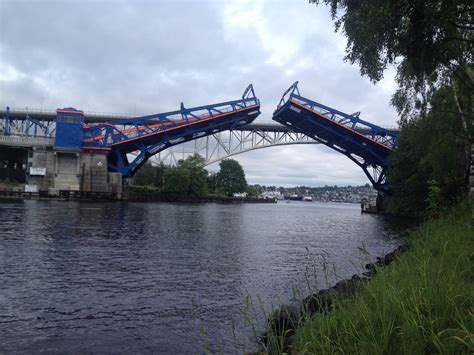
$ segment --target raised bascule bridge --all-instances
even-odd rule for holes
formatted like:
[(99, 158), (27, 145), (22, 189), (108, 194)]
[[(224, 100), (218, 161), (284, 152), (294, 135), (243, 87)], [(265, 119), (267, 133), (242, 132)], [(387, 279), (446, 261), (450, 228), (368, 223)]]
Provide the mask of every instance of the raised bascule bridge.
[(321, 143), (346, 156), (355, 163), (363, 170), (375, 189), (385, 192), (389, 192), (390, 188), (386, 181), (386, 174), (389, 167), (389, 156), (396, 148), (397, 131), (381, 127), (359, 118), (360, 112), (352, 114), (347, 114), (301, 96), (298, 87), (298, 82), (295, 82), (283, 95), (276, 110), (273, 115), (274, 120), (296, 131), (301, 132)]
[(388, 165), (387, 158), (395, 146), (396, 132), (359, 119), (358, 114), (348, 115), (301, 97), (296, 82), (285, 93), (273, 117), (276, 122), (253, 122), (260, 113), (260, 102), (256, 96), (252, 85), (248, 86), (240, 99), (187, 109), (181, 102), (180, 110), (139, 117), (88, 113), (72, 108), (65, 108), (54, 111), (10, 110), (1, 110), (0, 145), (0, 177), (23, 182), (30, 191), (47, 190), (53, 193), (62, 190), (121, 193), (122, 180), (131, 177), (146, 161), (174, 163), (179, 159), (179, 149), (186, 147), (186, 154), (198, 153), (203, 156), (207, 165), (234, 155), (261, 148), (294, 144), (324, 144), (346, 155), (363, 169), (376, 189), (388, 192), (385, 176)]

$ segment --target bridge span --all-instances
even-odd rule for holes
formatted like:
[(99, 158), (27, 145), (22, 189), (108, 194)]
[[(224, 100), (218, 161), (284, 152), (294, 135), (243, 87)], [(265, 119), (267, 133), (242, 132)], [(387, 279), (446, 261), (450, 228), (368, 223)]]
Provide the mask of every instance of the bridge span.
[(285, 93), (273, 116), (274, 122), (254, 122), (260, 112), (260, 101), (256, 96), (252, 85), (248, 86), (240, 99), (187, 109), (181, 102), (180, 110), (138, 117), (113, 114), (86, 113), (72, 108), (65, 108), (54, 111), (16, 110), (7, 108), (0, 111), (0, 162), (4, 161), (0, 175), (12, 170), (23, 170), (27, 184), (37, 188), (64, 189), (87, 191), (103, 191), (121, 188), (122, 178), (132, 176), (146, 161), (155, 156), (161, 161), (175, 162), (179, 157), (172, 147), (179, 145), (190, 147), (191, 141), (194, 147), (187, 152), (201, 154), (208, 165), (228, 157), (255, 149), (292, 144), (324, 144), (345, 155), (362, 168), (376, 189), (389, 191), (385, 180), (389, 155), (396, 147), (397, 130), (381, 127), (360, 119), (358, 113), (349, 115), (302, 97), (295, 82)]
[[(224, 159), (253, 150), (277, 146), (300, 144), (320, 144), (320, 142), (308, 136), (304, 133), (297, 132), (289, 127), (274, 121), (257, 120), (249, 124), (240, 125), (219, 133), (196, 139), (193, 145), (184, 147), (180, 145), (162, 150), (149, 159), (154, 164), (162, 162), (167, 165), (176, 165), (179, 160), (196, 153), (202, 155), (207, 166)], [(43, 146), (52, 147), (54, 144), (56, 111), (50, 110), (42, 110), (10, 109), (10, 135), (2, 135), (3, 125), (0, 129), (0, 145), (28, 147), (34, 147)], [(84, 112), (84, 121), (90, 123), (97, 123), (105, 121), (112, 122), (118, 122), (132, 118), (134, 116), (108, 113)], [(36, 128), (36, 132), (28, 128), (27, 121), (33, 119), (42, 123), (43, 127), (49, 127), (48, 131)], [(398, 132), (398, 127), (383, 127), (391, 131)], [(0, 118), (4, 117), (7, 109), (0, 109)], [(360, 128), (360, 132), (364, 133), (368, 129)], [(132, 156), (137, 155), (131, 152)]]

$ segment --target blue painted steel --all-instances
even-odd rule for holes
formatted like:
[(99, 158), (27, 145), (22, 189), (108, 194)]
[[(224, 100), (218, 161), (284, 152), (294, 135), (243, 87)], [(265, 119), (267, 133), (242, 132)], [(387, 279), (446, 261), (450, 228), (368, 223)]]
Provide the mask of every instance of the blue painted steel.
[(372, 184), (376, 189), (387, 192), (390, 190), (385, 178), (389, 165), (388, 158), (396, 147), (397, 133), (363, 120), (358, 117), (360, 113), (350, 115), (308, 99), (301, 96), (296, 81), (283, 95), (277, 108), (273, 115), (273, 120), (305, 134), (339, 152), (345, 155), (362, 168)]
[(75, 149), (80, 149), (82, 148), (84, 115), (83, 112), (72, 108), (66, 108), (64, 109), (57, 109), (55, 142), (54, 146), (58, 148)]
[[(118, 125), (116, 120), (107, 122), (85, 125), (82, 147), (88, 150), (103, 150), (108, 152), (108, 165), (110, 171), (119, 172), (125, 177), (131, 177), (141, 165), (145, 163), (148, 158), (162, 150), (174, 145), (232, 128), (236, 126), (252, 122), (260, 113), (260, 103), (256, 96), (252, 85), (250, 84), (242, 95), (242, 99), (203, 106), (195, 107), (187, 109), (182, 102), (180, 110), (129, 119), (122, 121)], [(130, 162), (128, 154), (134, 152), (139, 152)]]
[[(42, 112), (29, 113), (29, 112), (22, 111), (21, 115), (7, 107), (6, 108), (1, 119), (2, 125), (0, 130), (4, 136), (14, 135), (26, 137), (54, 137), (56, 124), (55, 120), (45, 119)], [(42, 119), (37, 119), (31, 116), (35, 116), (38, 115)]]

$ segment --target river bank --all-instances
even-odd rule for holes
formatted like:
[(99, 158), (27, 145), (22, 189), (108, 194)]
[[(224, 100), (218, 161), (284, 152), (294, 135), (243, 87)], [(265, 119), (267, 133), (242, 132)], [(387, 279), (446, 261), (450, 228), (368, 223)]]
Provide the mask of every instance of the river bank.
[(33, 199), (38, 200), (63, 200), (93, 201), (113, 201), (148, 202), (162, 202), (185, 203), (211, 203), (209, 202), (220, 203), (236, 204), (245, 203), (276, 203), (278, 200), (271, 198), (263, 199), (248, 197), (212, 196), (213, 195), (203, 196), (173, 194), (167, 194), (151, 192), (143, 192), (125, 191), (119, 199), (115, 193), (103, 192), (74, 191), (66, 190), (55, 190), (53, 195), (49, 190), (30, 192), (26, 192), (20, 188), (14, 188), (4, 189), (0, 188), (0, 201), (20, 201), (25, 199), (29, 200)]
[(269, 353), (291, 352), (296, 353), (428, 353), (470, 353), (474, 347), (473, 326), (472, 320), (473, 270), (474, 231), (471, 212), (459, 209), (447, 217), (425, 223), (410, 233), (404, 253), (399, 249), (392, 254), (379, 259), (378, 263), (367, 265), (368, 272), (366, 276), (372, 279), (355, 277), (350, 281), (341, 281), (331, 289), (321, 291), (304, 299), (299, 309), (286, 305), (274, 313), (264, 344), (265, 351)]
[(126, 192), (122, 199), (124, 200), (138, 202), (163, 202), (186, 203), (209, 203), (209, 202), (234, 204), (245, 203), (277, 203), (277, 199), (261, 199), (249, 197), (212, 196), (204, 196), (184, 195), (174, 194), (152, 193)]

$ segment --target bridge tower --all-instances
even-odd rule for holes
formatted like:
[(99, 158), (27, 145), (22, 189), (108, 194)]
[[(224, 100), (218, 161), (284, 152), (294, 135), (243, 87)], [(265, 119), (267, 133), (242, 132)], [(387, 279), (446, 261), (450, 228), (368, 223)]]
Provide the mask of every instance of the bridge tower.
[(33, 190), (48, 190), (49, 195), (58, 195), (60, 190), (91, 192), (116, 192), (120, 198), (121, 190), (121, 179), (107, 172), (107, 156), (102, 152), (89, 152), (82, 149), (83, 142), (84, 112), (73, 108), (56, 109), (55, 126), (55, 134), (52, 146), (33, 146), (29, 155), (27, 177), (28, 187)]

